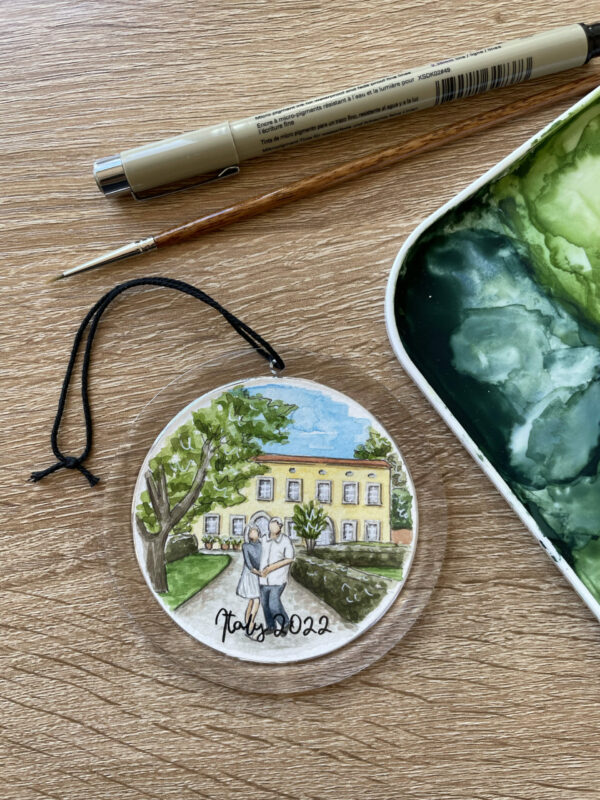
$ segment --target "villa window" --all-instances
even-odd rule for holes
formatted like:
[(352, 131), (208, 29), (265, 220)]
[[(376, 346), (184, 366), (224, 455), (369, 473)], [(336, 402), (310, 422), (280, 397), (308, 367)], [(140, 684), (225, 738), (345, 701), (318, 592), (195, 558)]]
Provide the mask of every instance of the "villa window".
[(208, 514), (204, 516), (204, 533), (207, 535), (218, 535), (220, 531), (220, 514)]
[(331, 481), (327, 480), (325, 481), (319, 480), (321, 481), (317, 481), (316, 488), (316, 498), (319, 502), (328, 504), (332, 502), (332, 490)]
[(287, 536), (291, 539), (297, 539), (298, 537), (296, 527), (294, 522), (292, 518), (287, 518), (285, 522), (285, 529)]
[(301, 502), (302, 498), (302, 479), (287, 479), (286, 488), (286, 500), (292, 502)]
[(245, 517), (241, 515), (230, 515), (230, 532), (232, 537), (240, 538), (244, 536)]
[(356, 539), (357, 521), (352, 521), (346, 520), (342, 522), (342, 542), (355, 541)]
[(358, 482), (347, 482), (349, 481), (343, 483), (343, 504), (357, 504), (359, 495), (358, 486)]
[(273, 477), (259, 477), (257, 480), (257, 499), (260, 501), (273, 501)]
[(365, 541), (379, 541), (380, 537), (380, 522), (376, 521), (366, 521), (365, 524)]
[(366, 501), (367, 505), (381, 505), (381, 483), (367, 483)]

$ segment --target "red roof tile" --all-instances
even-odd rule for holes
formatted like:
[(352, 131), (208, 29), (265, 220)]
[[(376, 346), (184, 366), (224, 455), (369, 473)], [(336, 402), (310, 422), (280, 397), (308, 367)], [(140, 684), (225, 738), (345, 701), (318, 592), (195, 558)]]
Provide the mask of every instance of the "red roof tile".
[(253, 460), (266, 463), (274, 463), (325, 464), (354, 467), (359, 467), (390, 468), (389, 462), (383, 460), (351, 459), (311, 456), (301, 456), (265, 453), (257, 456)]

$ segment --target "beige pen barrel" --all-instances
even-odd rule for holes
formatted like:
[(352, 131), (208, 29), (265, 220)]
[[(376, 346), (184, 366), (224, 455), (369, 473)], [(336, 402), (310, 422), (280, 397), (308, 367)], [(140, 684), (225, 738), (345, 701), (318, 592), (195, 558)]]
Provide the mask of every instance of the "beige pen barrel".
[(131, 193), (139, 197), (150, 196), (236, 173), (241, 162), (287, 147), (360, 126), (579, 66), (598, 54), (599, 25), (574, 24), (420, 67), (344, 90), (229, 123), (223, 123), (127, 150), (116, 156), (96, 162), (94, 172), (100, 189), (107, 195)]

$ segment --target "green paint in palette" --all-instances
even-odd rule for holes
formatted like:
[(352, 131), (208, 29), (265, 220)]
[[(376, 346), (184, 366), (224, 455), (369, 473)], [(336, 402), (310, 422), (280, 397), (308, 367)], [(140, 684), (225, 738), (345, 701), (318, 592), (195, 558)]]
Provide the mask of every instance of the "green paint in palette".
[(600, 96), (597, 91), (552, 126), (505, 169), (433, 219), (399, 257), (398, 273), (389, 281), (388, 312), (393, 311), (390, 335), (404, 364), (405, 355), (435, 393), (470, 438), (473, 452), (478, 449), (598, 602), (600, 599)]

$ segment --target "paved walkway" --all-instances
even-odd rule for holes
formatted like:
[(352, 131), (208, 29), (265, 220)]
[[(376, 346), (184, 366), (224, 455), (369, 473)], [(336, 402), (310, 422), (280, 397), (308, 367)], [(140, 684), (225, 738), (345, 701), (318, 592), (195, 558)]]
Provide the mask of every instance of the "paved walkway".
[[(345, 621), (336, 611), (290, 577), (282, 596), (282, 601), (288, 614), (298, 614), (303, 620), (309, 615), (313, 617), (315, 629), (319, 629), (319, 617), (327, 614), (331, 631), (322, 635), (311, 633), (306, 636), (302, 633), (285, 637), (266, 636), (263, 642), (256, 642), (246, 637), (243, 630), (227, 634), (223, 644), (223, 618), (215, 625), (215, 619), (220, 609), (225, 608), (235, 614), (234, 620), (243, 622), (247, 601), (236, 595), (236, 589), (242, 569), (242, 552), (234, 551), (230, 553), (232, 560), (228, 567), (200, 592), (172, 614), (182, 627), (202, 642), (236, 657), (263, 662), (284, 662), (313, 657), (335, 649), (353, 638), (368, 625), (368, 619), (358, 625)], [(262, 609), (258, 612), (257, 623), (265, 624)], [(392, 589), (390, 602), (394, 593)]]

